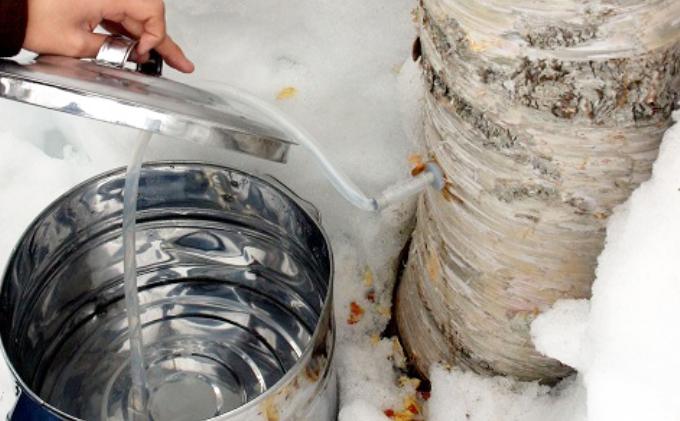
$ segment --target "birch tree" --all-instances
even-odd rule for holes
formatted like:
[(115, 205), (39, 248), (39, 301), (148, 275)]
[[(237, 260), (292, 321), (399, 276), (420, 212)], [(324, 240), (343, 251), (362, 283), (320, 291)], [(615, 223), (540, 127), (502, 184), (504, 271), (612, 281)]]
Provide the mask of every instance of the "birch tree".
[(397, 294), (397, 321), (406, 348), (418, 368), (425, 374), (432, 363), (454, 364), (488, 375), (510, 375), (519, 379), (551, 382), (569, 374), (572, 369), (535, 351), (529, 332), (531, 320), (561, 298), (589, 298), (598, 256), (603, 247), (607, 220), (615, 206), (625, 201), (634, 188), (649, 177), (662, 135), (669, 124), (680, 93), (679, 57), (680, 51), (680, 2), (672, 0), (421, 0), (418, 10), (420, 48), (426, 88), (426, 145), (430, 158), (439, 162), (449, 181), (443, 194), (428, 192), (419, 202), (416, 226), (406, 269)]

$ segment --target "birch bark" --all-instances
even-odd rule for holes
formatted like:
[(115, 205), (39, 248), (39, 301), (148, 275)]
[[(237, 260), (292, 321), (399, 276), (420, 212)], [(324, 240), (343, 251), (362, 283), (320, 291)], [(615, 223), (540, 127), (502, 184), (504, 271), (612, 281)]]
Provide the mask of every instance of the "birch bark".
[(422, 0), (418, 10), (424, 79), (427, 86), (425, 142), (429, 155), (441, 165), (449, 181), (445, 194), (429, 192), (421, 199), (408, 263), (397, 294), (397, 321), (404, 344), (419, 370), (425, 375), (432, 362), (455, 364), (481, 373), (510, 375), (523, 380), (554, 381), (569, 374), (572, 369), (535, 351), (529, 332), (531, 320), (561, 298), (589, 298), (598, 256), (603, 246), (607, 218), (650, 173), (663, 132), (668, 126), (680, 92), (680, 2), (673, 0)]

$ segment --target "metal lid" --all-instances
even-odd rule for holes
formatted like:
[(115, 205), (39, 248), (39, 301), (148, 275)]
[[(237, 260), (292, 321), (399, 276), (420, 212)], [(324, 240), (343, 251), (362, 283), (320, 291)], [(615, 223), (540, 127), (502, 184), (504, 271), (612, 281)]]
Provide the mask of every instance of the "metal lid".
[(0, 60), (0, 97), (89, 118), (237, 151), (278, 162), (285, 162), (288, 150), (292, 142), (277, 128), (248, 117), (230, 105), (228, 101), (209, 92), (160, 77), (151, 76), (129, 70), (103, 66), (93, 62), (55, 56), (43, 56), (30, 63), (19, 63), (9, 60)]

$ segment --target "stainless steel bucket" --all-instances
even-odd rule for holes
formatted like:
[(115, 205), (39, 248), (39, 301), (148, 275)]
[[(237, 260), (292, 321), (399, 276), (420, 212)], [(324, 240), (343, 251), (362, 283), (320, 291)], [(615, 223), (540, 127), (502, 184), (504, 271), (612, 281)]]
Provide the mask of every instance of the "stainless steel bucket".
[[(327, 239), (314, 214), (314, 210), (276, 184), (233, 169), (198, 163), (156, 163), (143, 166), (139, 188), (136, 241), (141, 311), (149, 389), (149, 418), (154, 421), (183, 420), (332, 420), (337, 416), (336, 375), (333, 366), (334, 334), (332, 314), (332, 258)], [(129, 419), (127, 412), (130, 382), (129, 353), (123, 294), (123, 259), (121, 233), (124, 173), (120, 170), (95, 177), (62, 196), (41, 214), (22, 237), (8, 265), (0, 294), (0, 336), (6, 357), (17, 380), (20, 396), (12, 420), (62, 420)]]

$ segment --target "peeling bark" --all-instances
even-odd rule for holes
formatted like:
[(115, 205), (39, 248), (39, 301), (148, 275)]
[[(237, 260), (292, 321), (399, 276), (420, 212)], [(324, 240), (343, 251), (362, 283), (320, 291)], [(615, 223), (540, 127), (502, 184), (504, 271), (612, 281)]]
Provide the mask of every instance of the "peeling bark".
[(633, 189), (649, 177), (661, 139), (680, 96), (680, 2), (665, 0), (536, 1), (528, 0), (423, 0), (418, 11), (420, 22), (420, 53), (428, 92), (426, 100), (426, 145), (431, 157), (441, 165), (449, 181), (445, 195), (429, 192), (419, 202), (418, 218), (408, 262), (397, 296), (397, 319), (405, 346), (424, 375), (432, 362), (458, 364), (481, 373), (510, 375), (523, 380), (554, 381), (570, 373), (571, 369), (536, 352), (529, 336), (530, 321), (560, 298), (589, 298), (597, 259), (603, 245), (607, 218), (615, 206), (625, 201)]

